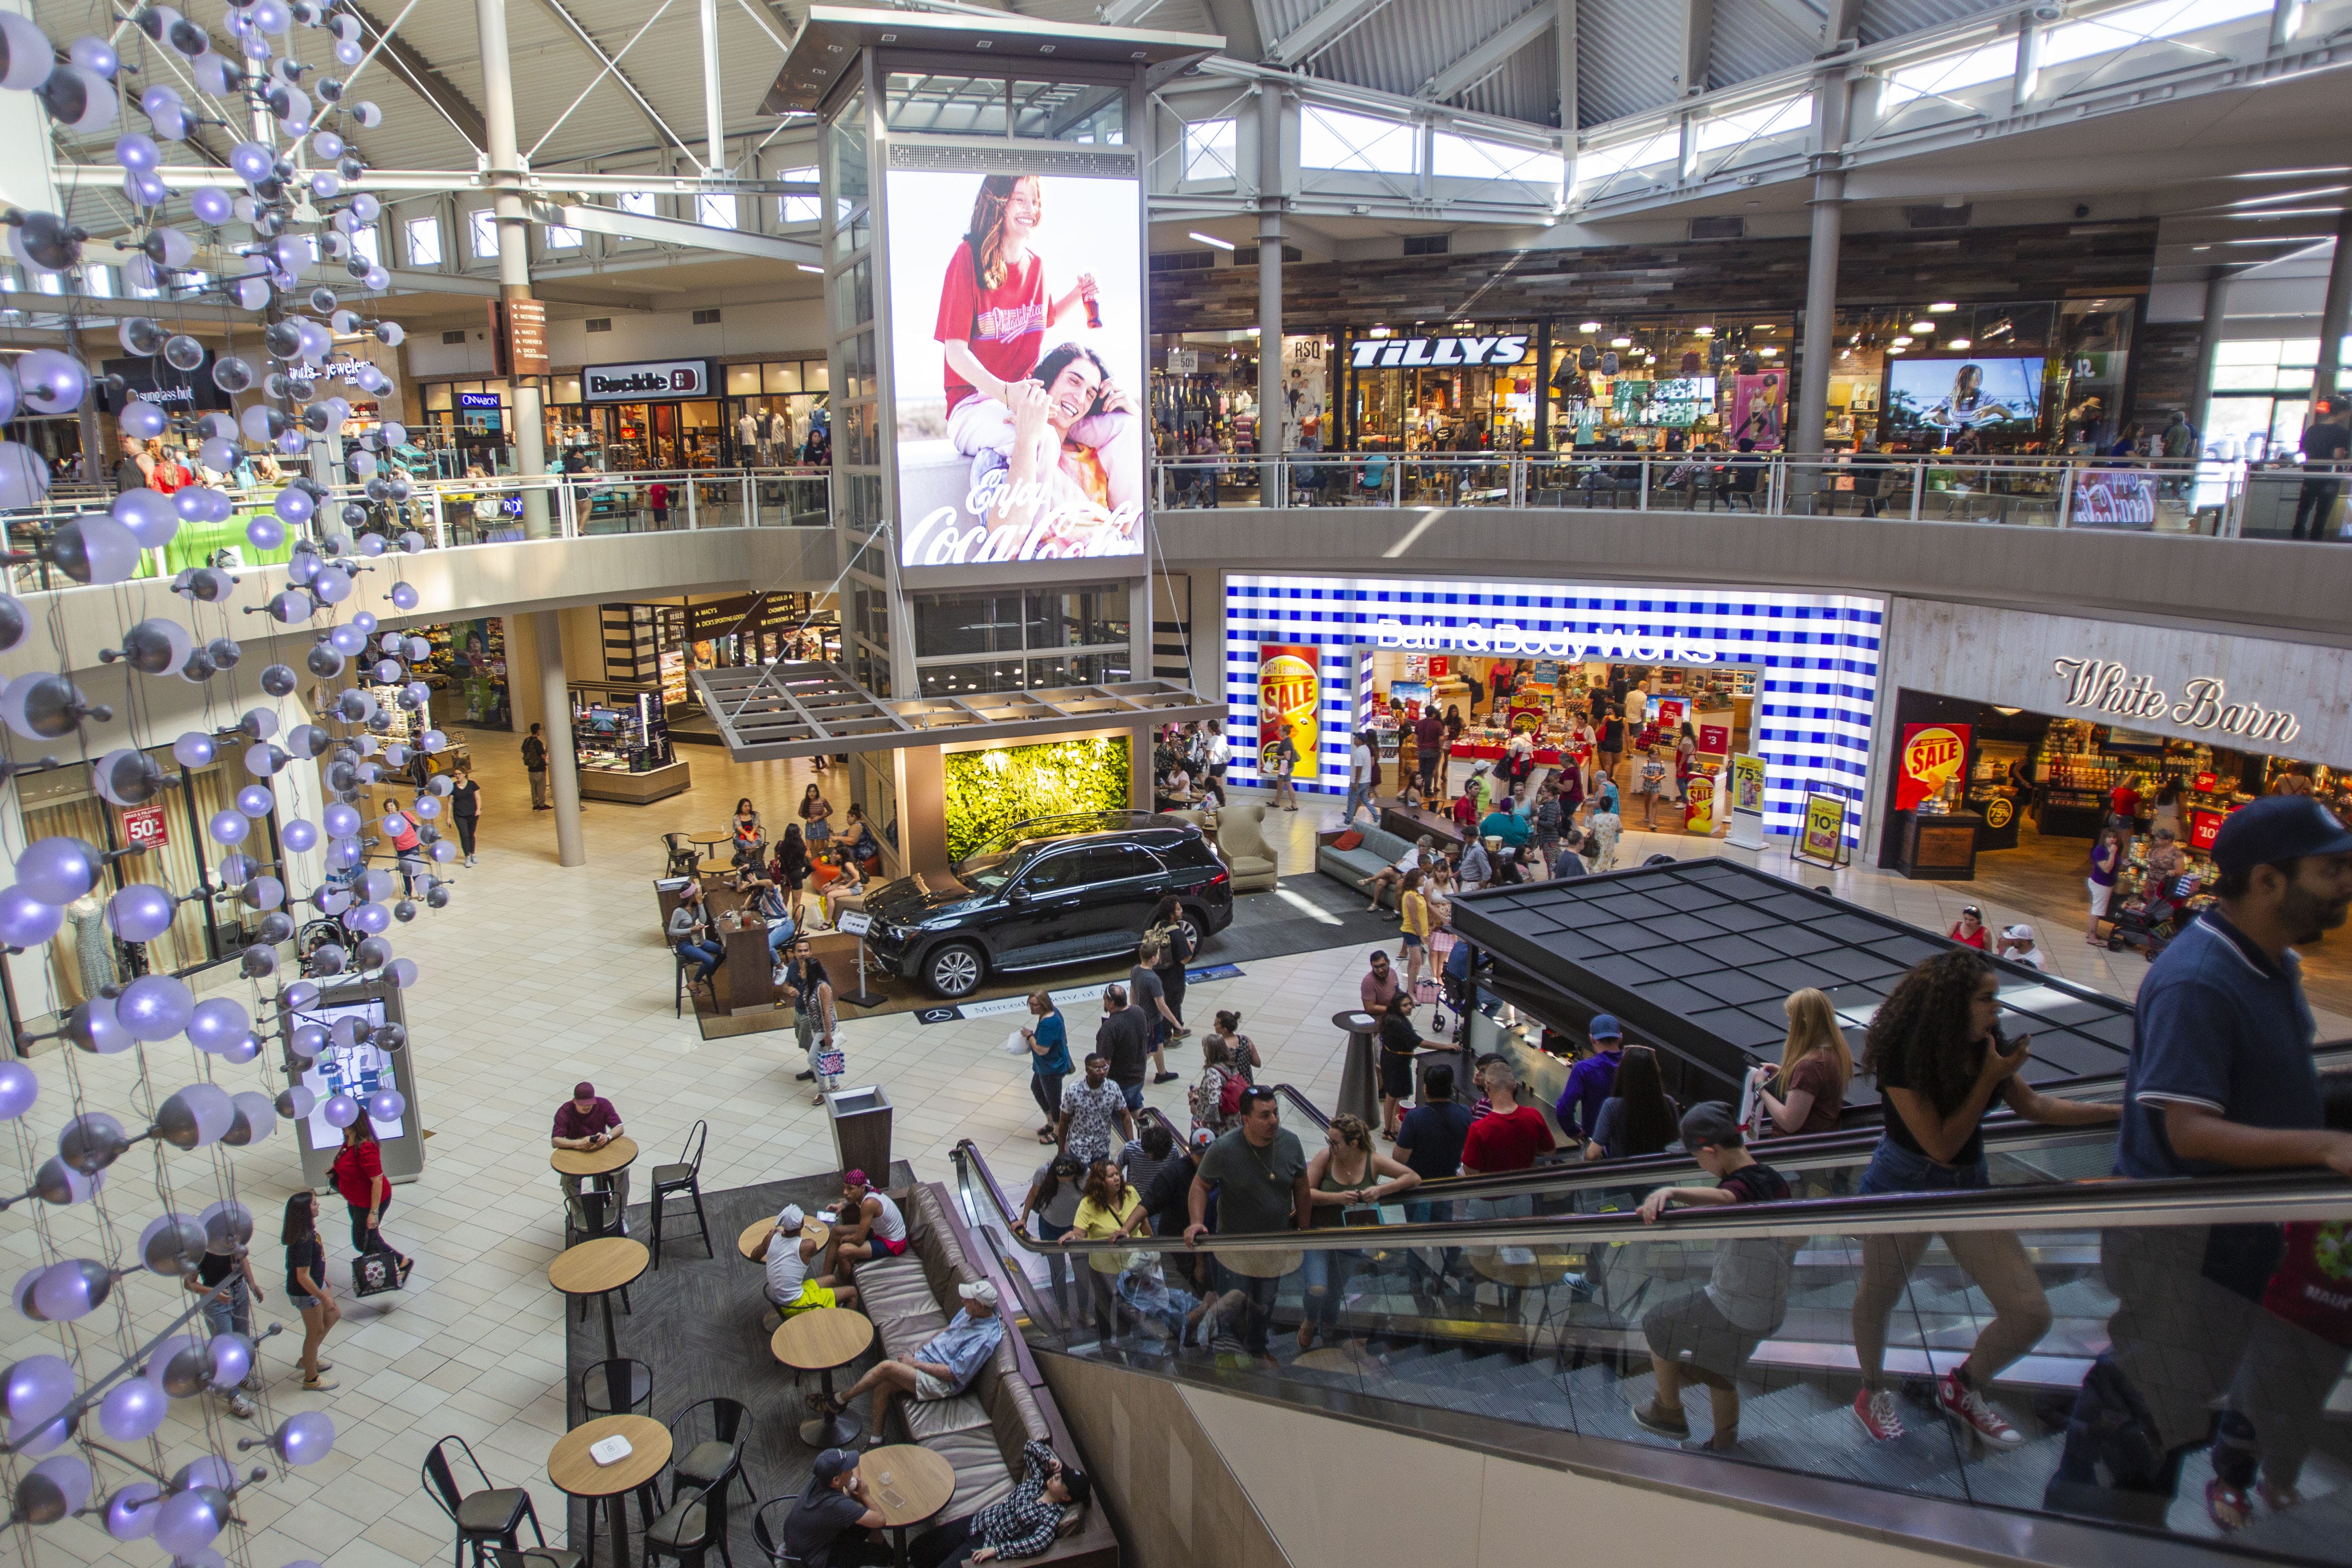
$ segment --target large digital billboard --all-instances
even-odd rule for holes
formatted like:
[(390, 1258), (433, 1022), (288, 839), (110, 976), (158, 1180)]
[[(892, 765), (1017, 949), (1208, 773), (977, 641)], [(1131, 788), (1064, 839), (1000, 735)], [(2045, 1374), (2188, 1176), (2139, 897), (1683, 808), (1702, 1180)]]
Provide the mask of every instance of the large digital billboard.
[(1143, 288), (1138, 182), (1132, 178), (971, 171), (891, 170), (886, 186), (903, 565), (1140, 555), (1146, 472)]
[(1889, 362), (1885, 405), (1891, 427), (1896, 432), (1936, 432), (1948, 441), (1963, 430), (2007, 430), (2012, 434), (2034, 425), (2039, 418), (2044, 363), (2039, 356), (1981, 359), (1901, 359)]

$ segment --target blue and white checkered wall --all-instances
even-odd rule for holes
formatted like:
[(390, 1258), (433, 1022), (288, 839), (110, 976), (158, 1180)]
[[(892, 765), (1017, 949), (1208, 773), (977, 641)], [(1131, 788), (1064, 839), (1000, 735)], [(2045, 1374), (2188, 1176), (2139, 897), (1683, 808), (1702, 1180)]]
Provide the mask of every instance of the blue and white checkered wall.
[(1428, 651), (1460, 655), (1463, 628), (1510, 626), (1536, 635), (1574, 635), (1591, 657), (1625, 663), (1690, 663), (1660, 651), (1683, 647), (1712, 654), (1714, 664), (1754, 667), (1760, 674), (1750, 744), (1768, 764), (1764, 831), (1788, 837), (1797, 833), (1808, 793), (1835, 794), (1849, 799), (1848, 843), (1857, 843), (1869, 780), (1869, 747), (1879, 682), (1884, 601), (1868, 596), (1720, 589), (1229, 575), (1225, 579), (1225, 670), (1228, 730), (1236, 739), (1230, 775), (1235, 783), (1256, 784), (1257, 655), (1261, 643), (1315, 644), (1322, 648), (1323, 731), (1315, 779), (1301, 772), (1298, 787), (1344, 794), (1360, 665), (1379, 645), (1378, 622), (1391, 618), (1434, 631), (1445, 643)]

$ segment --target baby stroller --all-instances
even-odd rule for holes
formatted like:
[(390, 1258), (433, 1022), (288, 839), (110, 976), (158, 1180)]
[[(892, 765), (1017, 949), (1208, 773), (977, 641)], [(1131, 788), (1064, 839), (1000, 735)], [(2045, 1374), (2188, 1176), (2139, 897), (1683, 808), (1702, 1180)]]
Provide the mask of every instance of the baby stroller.
[(2195, 874), (2185, 873), (2168, 881), (2144, 879), (2138, 896), (2117, 910), (2112, 921), (2106, 945), (2111, 952), (2129, 947), (2139, 948), (2152, 961), (2186, 923), (2187, 906), (2200, 884)]

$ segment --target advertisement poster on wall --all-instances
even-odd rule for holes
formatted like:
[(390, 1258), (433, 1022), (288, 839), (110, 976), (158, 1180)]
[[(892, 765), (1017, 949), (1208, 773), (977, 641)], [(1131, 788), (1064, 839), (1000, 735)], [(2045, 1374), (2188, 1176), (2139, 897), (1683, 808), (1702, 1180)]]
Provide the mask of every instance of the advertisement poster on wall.
[(1735, 447), (1741, 437), (1752, 438), (1757, 451), (1775, 451), (1781, 447), (1784, 420), (1785, 378), (1779, 371), (1740, 375), (1734, 377), (1734, 402), (1729, 439)]
[(1967, 758), (1971, 729), (1969, 725), (1906, 724), (1903, 730), (1897, 757), (1895, 810), (1909, 811), (1944, 791), (1960, 773)]
[(1316, 450), (1329, 447), (1324, 422), (1328, 374), (1326, 339), (1318, 337), (1286, 337), (1283, 341), (1283, 446), (1286, 450), (1304, 450), (1311, 441)]
[(1143, 289), (1137, 180), (1055, 174), (899, 169), (887, 174), (885, 195), (890, 235), (890, 298), (903, 565), (1139, 555), (1144, 548)]
[(1272, 754), (1282, 735), (1287, 731), (1298, 754), (1292, 776), (1295, 783), (1312, 784), (1319, 773), (1320, 648), (1314, 645), (1262, 644), (1258, 667), (1259, 753), (1261, 773), (1272, 777)]

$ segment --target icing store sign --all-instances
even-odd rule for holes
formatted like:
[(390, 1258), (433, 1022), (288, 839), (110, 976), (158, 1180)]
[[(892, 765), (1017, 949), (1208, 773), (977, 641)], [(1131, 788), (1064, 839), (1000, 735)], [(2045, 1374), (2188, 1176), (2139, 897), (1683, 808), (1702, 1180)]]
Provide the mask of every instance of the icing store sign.
[(1384, 617), (1376, 623), (1377, 642), (1380, 647), (1423, 649), (1454, 648), (1482, 654), (1543, 656), (1564, 660), (1601, 659), (1628, 662), (1696, 665), (1716, 662), (1717, 653), (1708, 647), (1678, 644), (1669, 636), (1616, 626), (1584, 633), (1570, 630), (1530, 630), (1510, 623), (1497, 623), (1490, 627), (1475, 622), (1452, 627), (1423, 620), (1408, 622)]
[(1360, 340), (1351, 346), (1352, 367), (1517, 365), (1526, 360), (1529, 338), (1524, 334), (1492, 337), (1458, 337)]
[(2180, 727), (2260, 741), (2287, 742), (2298, 737), (2302, 727), (2298, 717), (2288, 711), (2231, 700), (2224, 680), (2210, 677), (2191, 679), (2178, 697), (2155, 687), (2151, 676), (2134, 672), (2120, 662), (2063, 657), (2053, 662), (2055, 674), (2067, 684), (2066, 705), (2128, 718), (2166, 721)]

